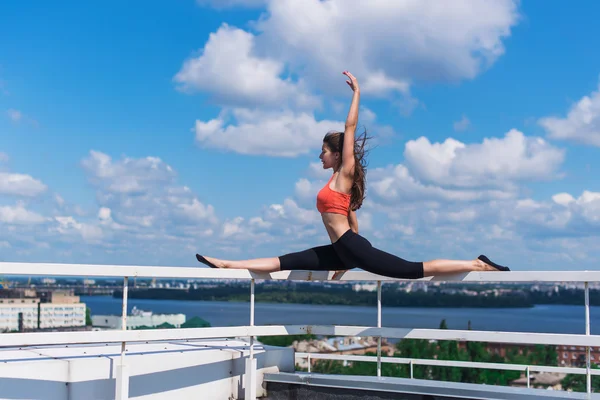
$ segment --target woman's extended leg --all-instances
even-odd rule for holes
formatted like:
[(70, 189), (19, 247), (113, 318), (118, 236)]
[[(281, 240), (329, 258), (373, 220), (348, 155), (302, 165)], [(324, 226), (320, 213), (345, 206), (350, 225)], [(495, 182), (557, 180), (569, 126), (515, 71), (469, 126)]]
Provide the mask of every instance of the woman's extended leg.
[(340, 270), (346, 269), (336, 252), (331, 244), (329, 245), (321, 246), (294, 253), (287, 254), (279, 257), (264, 258), (235, 261), (223, 260), (205, 256), (195, 255), (199, 261), (213, 268), (246, 269), (255, 272), (259, 272), (268, 273), (283, 270)]
[(278, 257), (265, 258), (253, 259), (237, 261), (223, 260), (205, 256), (204, 257), (197, 255), (198, 262), (199, 261), (214, 268), (243, 269), (247, 269), (256, 272), (264, 272), (268, 273), (273, 272), (280, 271), (280, 261)]
[(429, 261), (423, 263), (423, 268), (424, 276), (436, 276), (456, 273), (478, 271), (499, 271), (499, 269), (494, 267), (479, 259), (469, 260), (453, 260), (440, 259)]
[(346, 260), (344, 264), (355, 266), (375, 274), (402, 279), (417, 279), (429, 276), (442, 275), (475, 271), (508, 271), (508, 268), (496, 264), (483, 255), (474, 260), (465, 261), (457, 260), (445, 260), (441, 259), (424, 262), (416, 262), (408, 261), (394, 255), (373, 247), (370, 242), (361, 236), (349, 230), (333, 245), (342, 259)]

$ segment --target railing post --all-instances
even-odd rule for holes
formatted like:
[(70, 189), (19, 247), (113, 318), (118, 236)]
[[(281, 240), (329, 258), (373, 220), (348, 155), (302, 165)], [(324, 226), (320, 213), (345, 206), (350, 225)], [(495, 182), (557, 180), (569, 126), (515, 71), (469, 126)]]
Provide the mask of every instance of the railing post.
[[(254, 336), (250, 336), (250, 352), (249, 357), (246, 361), (245, 386), (245, 400), (256, 400), (256, 374), (255, 374), (257, 363), (254, 357)], [(250, 327), (254, 326), (255, 296), (255, 280), (251, 279), (250, 296)]]
[(308, 373), (311, 373), (311, 354), (309, 353), (307, 357), (308, 365)]
[[(381, 313), (381, 302), (382, 282), (377, 280), (377, 305), (378, 309), (377, 320), (377, 327), (381, 329), (381, 322), (382, 318)], [(377, 346), (377, 376), (381, 378), (381, 345), (382, 339), (379, 335)]]
[(527, 365), (526, 370), (527, 387), (528, 388), (530, 388), (530, 367), (528, 366)]
[[(116, 400), (127, 400), (129, 392), (129, 372), (127, 367), (125, 364), (125, 358), (126, 342), (122, 342), (121, 347), (120, 364), (116, 368), (116, 391), (115, 395)], [(121, 329), (126, 332), (127, 326), (127, 310), (128, 288), (128, 277), (124, 277), (122, 307), (122, 317), (121, 321), (122, 325)]]
[(414, 378), (413, 369), (413, 360), (411, 359), (409, 363), (410, 371), (410, 379), (413, 379)]
[[(586, 335), (590, 336), (590, 320), (589, 297), (589, 283), (585, 281), (585, 303)], [(590, 354), (591, 350), (590, 346), (586, 346), (586, 389), (588, 394), (591, 394), (591, 373)]]

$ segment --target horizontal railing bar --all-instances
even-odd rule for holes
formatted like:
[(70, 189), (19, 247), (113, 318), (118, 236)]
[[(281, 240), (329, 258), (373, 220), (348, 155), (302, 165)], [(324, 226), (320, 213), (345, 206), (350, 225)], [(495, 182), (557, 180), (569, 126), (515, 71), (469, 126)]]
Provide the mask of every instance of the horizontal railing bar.
[(295, 335), (306, 333), (306, 326), (297, 325), (274, 325), (272, 326), (246, 326), (224, 327), (192, 328), (166, 329), (136, 330), (129, 330), (125, 331), (119, 330), (72, 332), (56, 332), (8, 333), (0, 334), (0, 347), (17, 347), (51, 345), (90, 344), (121, 342), (144, 342), (174, 340), (187, 340), (261, 336)]
[[(586, 368), (564, 367), (513, 364), (476, 362), (444, 360), (422, 359), (416, 359), (396, 357), (381, 357), (382, 362), (394, 364), (410, 364), (411, 362), (415, 365), (440, 366), (483, 369), (490, 369), (520, 371), (525, 371), (528, 366), (531, 372), (547, 372), (577, 374), (586, 374)], [(347, 355), (320, 353), (309, 353), (298, 352), (294, 354), (296, 358), (306, 359), (310, 355), (311, 359), (320, 359), (344, 361), (377, 362), (377, 357), (373, 356)], [(591, 370), (592, 375), (600, 375), (600, 370)]]
[(268, 336), (307, 334), (343, 336), (380, 336), (386, 338), (442, 340), (488, 342), (492, 343), (533, 344), (582, 346), (600, 346), (600, 336), (592, 335), (507, 332), (446, 330), (432, 329), (386, 328), (350, 326), (291, 325), (274, 325), (270, 326), (245, 326), (171, 329), (98, 331), (7, 333), (0, 335), (0, 346), (5, 347), (63, 344), (81, 344), (123, 342), (133, 342), (216, 338), (233, 337)]
[[(6, 262), (0, 262), (0, 275), (95, 277), (108, 277), (169, 278), (192, 279), (249, 279), (315, 281), (323, 281), (332, 279), (333, 271), (283, 271), (272, 273), (252, 273), (247, 270), (231, 270), (219, 269), (169, 266), (165, 267), (149, 266), (87, 264), (31, 263)], [(422, 278), (418, 281), (492, 282), (600, 282), (600, 271), (514, 271), (510, 272), (474, 272), (435, 277)], [(353, 271), (345, 272), (338, 280), (345, 281), (403, 281), (404, 279), (389, 278), (362, 271)]]
[(572, 334), (538, 333), (510, 332), (482, 331), (465, 330), (433, 329), (391, 328), (386, 328), (351, 326), (307, 326), (308, 333), (332, 336), (370, 336), (375, 337), (380, 336), (386, 338), (442, 340), (487, 342), (496, 343), (531, 344), (558, 345), (585, 346), (600, 346), (600, 336), (596, 335)]

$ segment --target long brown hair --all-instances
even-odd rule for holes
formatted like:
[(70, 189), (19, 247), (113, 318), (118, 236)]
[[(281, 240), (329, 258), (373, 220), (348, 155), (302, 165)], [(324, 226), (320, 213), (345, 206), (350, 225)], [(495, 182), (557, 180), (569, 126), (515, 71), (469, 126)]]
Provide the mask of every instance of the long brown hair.
[[(366, 156), (369, 150), (365, 149), (365, 144), (368, 138), (365, 130), (362, 134), (355, 138), (354, 148), (355, 170), (351, 192), (350, 210), (357, 211), (362, 205), (365, 195), (365, 187), (367, 167)], [(330, 131), (325, 136), (323, 141), (332, 152), (337, 152), (342, 153), (344, 138), (344, 132), (334, 131)]]

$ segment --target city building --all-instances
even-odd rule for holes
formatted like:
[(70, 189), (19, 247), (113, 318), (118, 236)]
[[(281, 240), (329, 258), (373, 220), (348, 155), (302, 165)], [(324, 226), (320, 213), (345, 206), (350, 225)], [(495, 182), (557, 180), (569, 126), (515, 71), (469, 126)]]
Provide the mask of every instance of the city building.
[[(155, 314), (150, 311), (139, 310), (135, 306), (127, 318), (127, 329), (133, 329), (145, 326), (148, 327), (156, 327), (166, 323), (173, 325), (177, 328), (181, 327), (182, 324), (186, 322), (186, 318), (185, 314)], [(92, 315), (92, 325), (95, 327), (109, 329), (122, 329), (122, 319), (121, 315)]]
[[(35, 329), (38, 325), (39, 298), (0, 298), (0, 331), (5, 332), (17, 331), (25, 329)], [(20, 328), (20, 319), (22, 324), (21, 329)]]
[(47, 290), (38, 292), (30, 289), (23, 290), (0, 290), (0, 331), (4, 332), (30, 330), (77, 327), (85, 327), (86, 319), (86, 305), (80, 302), (79, 296), (74, 296), (71, 291)]
[[(560, 366), (565, 366), (582, 367), (586, 365), (586, 346), (574, 346), (560, 345), (557, 346), (558, 364)], [(600, 364), (600, 347), (590, 347), (590, 360), (591, 364)]]

